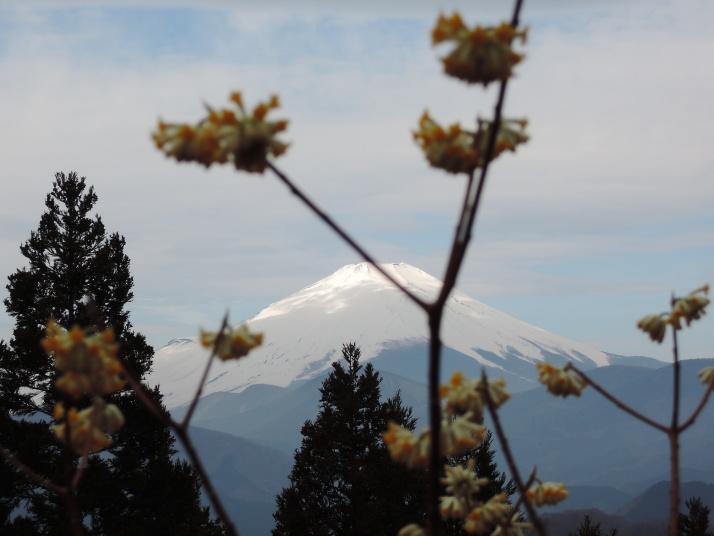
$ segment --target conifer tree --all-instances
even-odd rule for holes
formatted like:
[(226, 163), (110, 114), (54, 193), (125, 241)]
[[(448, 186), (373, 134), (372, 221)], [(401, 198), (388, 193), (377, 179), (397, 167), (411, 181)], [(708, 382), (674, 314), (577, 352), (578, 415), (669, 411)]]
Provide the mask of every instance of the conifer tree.
[[(592, 518), (588, 515), (585, 515), (581, 523), (575, 532), (569, 532), (567, 536), (604, 536), (600, 527), (600, 522), (593, 522)], [(607, 536), (617, 536), (619, 530), (613, 527), (607, 534)]]
[[(91, 213), (98, 199), (93, 188), (75, 173), (57, 173), (38, 228), (20, 248), (28, 264), (10, 276), (7, 288), (9, 296), (4, 302), (9, 315), (16, 321), (10, 344), (0, 340), (0, 442), (31, 468), (48, 479), (61, 483), (66, 474), (63, 464), (65, 453), (50, 431), (53, 407), (60, 396), (54, 386), (56, 375), (52, 361), (39, 345), (50, 317), (67, 328), (73, 325), (88, 327), (94, 323), (85, 309), (86, 297), (92, 299), (106, 324), (113, 326), (123, 356), (141, 379), (150, 371), (154, 351), (142, 335), (133, 331), (126, 306), (133, 298), (129, 259), (124, 252), (125, 239), (117, 233), (107, 236), (100, 217)], [(126, 425), (114, 435), (114, 444), (99, 456), (92, 456), (78, 493), (79, 508), (88, 534), (116, 535), (143, 534), (222, 534), (222, 530), (210, 519), (208, 509), (200, 505), (200, 482), (190, 465), (171, 459), (176, 452), (170, 430), (152, 416), (128, 389), (109, 397), (126, 416)], [(61, 500), (18, 474), (5, 462), (0, 467), (0, 534), (69, 534)], [(160, 401), (158, 389), (152, 394)]]
[(405, 524), (423, 521), (424, 515), (425, 481), (423, 473), (412, 471), (392, 461), (380, 437), (390, 420), (413, 430), (415, 423), (411, 408), (403, 406), (399, 393), (384, 402), (380, 402), (380, 377), (370, 363), (363, 367), (359, 362), (360, 351), (354, 343), (343, 345), (342, 356), (348, 367), (337, 361), (320, 389), (321, 397), (318, 416), (314, 421), (306, 421), (302, 429), (302, 447), (295, 452), (295, 461), (290, 477), (290, 485), (277, 496), (276, 524), (272, 536), (338, 536), (349, 535), (394, 536)]
[(710, 508), (702, 503), (701, 497), (692, 497), (687, 500), (685, 504), (688, 510), (688, 515), (679, 513), (679, 528), (680, 536), (714, 536), (714, 532), (709, 530), (709, 520)]

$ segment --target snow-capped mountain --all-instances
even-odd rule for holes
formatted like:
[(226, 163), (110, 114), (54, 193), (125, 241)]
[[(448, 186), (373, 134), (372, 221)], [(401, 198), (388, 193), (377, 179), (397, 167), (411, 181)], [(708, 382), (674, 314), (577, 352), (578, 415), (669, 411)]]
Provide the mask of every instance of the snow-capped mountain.
[[(264, 344), (242, 360), (214, 363), (203, 393), (238, 392), (253, 384), (266, 384), (284, 387), (296, 381), (311, 379), (321, 374), (340, 358), (342, 344), (354, 341), (361, 348), (363, 362), (378, 358), (374, 365), (390, 363), (392, 372), (409, 374), (425, 368), (428, 333), (426, 315), (368, 263), (344, 266), (333, 274), (266, 308), (248, 321), (251, 332), (264, 332)], [(532, 363), (545, 360), (554, 361), (574, 360), (587, 369), (609, 364), (608, 357), (602, 352), (555, 335), (513, 318), (471, 298), (462, 292), (454, 291), (447, 304), (442, 325), (445, 359), (456, 356), (462, 365), (488, 367), (489, 374), (532, 383), (535, 373)], [(156, 352), (150, 383), (160, 385), (168, 407), (176, 407), (189, 401), (192, 397), (209, 353), (198, 345), (195, 337), (176, 339)], [(394, 278), (417, 295), (426, 299), (434, 299), (441, 285), (441, 281), (414, 267), (402, 263), (382, 265)]]

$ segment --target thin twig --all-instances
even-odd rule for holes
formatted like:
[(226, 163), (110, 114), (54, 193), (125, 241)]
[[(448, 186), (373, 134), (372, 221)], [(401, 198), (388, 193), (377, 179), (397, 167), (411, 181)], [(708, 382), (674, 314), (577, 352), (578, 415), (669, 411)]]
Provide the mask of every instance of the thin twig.
[(201, 397), (202, 393), (208, 374), (217, 352), (217, 349), (222, 339), (225, 335), (224, 333), (228, 323), (228, 312), (226, 312), (222, 321), (214, 346), (208, 359), (202, 376), (198, 384), (196, 393), (193, 398), (188, 410), (181, 424), (183, 428), (187, 427)]
[[(502, 451), (509, 467), (512, 479), (514, 480), (521, 496), (525, 497), (527, 492), (527, 488), (522, 479), (509, 445), (507, 438), (502, 426), (497, 412), (489, 393), (488, 388), (484, 388), (483, 393), (487, 403), (487, 407), (492, 419), (495, 431), (501, 445)], [(529, 520), (534, 526), (540, 536), (547, 536), (546, 530), (544, 525), (533, 505), (530, 501), (524, 499), (523, 503), (529, 516)], [(485, 371), (482, 367), (482, 381), (487, 385), (488, 379)]]
[(591, 386), (604, 397), (624, 411), (639, 420), (665, 433), (668, 433), (669, 427), (655, 421), (637, 411), (614, 396), (593, 380), (585, 373), (571, 363), (570, 368), (587, 382), (587, 384)]
[(41, 487), (49, 491), (62, 495), (67, 491), (67, 488), (60, 486), (40, 475), (24, 464), (6, 448), (0, 442), (0, 455), (20, 472)]
[[(494, 117), (484, 158), (484, 163), (475, 189), (470, 181), (467, 196), (468, 202), (463, 205), (469, 207), (465, 226), (460, 224), (455, 235), (441, 291), (433, 306), (443, 306), (446, 302), (449, 295), (455, 286), (457, 277), (463, 261), (470, 240), (475, 219), (482, 197), (488, 171), (494, 152), (498, 132), (500, 128), (502, 113), (508, 81), (506, 78), (500, 84), (498, 97), (494, 110)], [(522, 6), (522, 0), (516, 0), (510, 25), (515, 28), (519, 25), (520, 13)], [(462, 213), (460, 221), (465, 217)]]
[(711, 394), (714, 389), (714, 384), (710, 384), (707, 388), (703, 396), (698, 405), (687, 420), (679, 426), (678, 431), (680, 433), (687, 429), (688, 427), (692, 425), (699, 415), (705, 406)]
[[(439, 477), (441, 472), (439, 455), (440, 451), (441, 410), (438, 393), (440, 380), (441, 350), (440, 329), (444, 309), (449, 296), (455, 286), (458, 274), (462, 266), (470, 239), (475, 219), (483, 192), (499, 129), (508, 81), (506, 78), (501, 82), (497, 101), (494, 110), (494, 118), (484, 158), (484, 163), (478, 180), (474, 184), (473, 171), (469, 176), (463, 206), (456, 229), (443, 282), (439, 294), (433, 302), (425, 307), (429, 320), (430, 333), (429, 376), (429, 410), (432, 446), (429, 464), (429, 488), (428, 517), (431, 534), (438, 535), (441, 527), (438, 509)], [(511, 23), (514, 28), (518, 26), (522, 0), (516, 0)]]
[(440, 440), (441, 418), (442, 412), (439, 394), (439, 376), (441, 344), (440, 329), (443, 307), (430, 311), (429, 318), (430, 339), (429, 362), (429, 383), (428, 387), (429, 407), (429, 415), (431, 434), (431, 451), (429, 457), (428, 486), (427, 521), (430, 535), (437, 536), (442, 532), (441, 527), (442, 523), (439, 508), (439, 497), (441, 490), (440, 478), (441, 474), (441, 444)]
[(127, 362), (120, 356), (119, 358), (124, 368), (124, 374), (127, 381), (143, 404), (159, 421), (171, 427), (182, 444), (186, 449), (188, 455), (202, 482), (204, 488), (218, 517), (222, 522), (229, 536), (239, 536), (238, 531), (218, 495), (211, 480), (205, 470), (185, 427), (171, 418), (170, 414), (159, 404), (152, 397), (130, 368)]
[[(670, 490), (670, 499), (669, 536), (678, 536), (679, 529), (678, 525), (679, 511), (679, 486), (680, 482), (679, 465), (679, 417), (680, 395), (680, 366), (678, 349), (677, 332), (676, 328), (672, 325), (674, 366), (673, 377), (673, 396), (672, 419), (671, 426), (668, 432), (668, 436), (670, 444), (670, 471), (671, 475)], [(672, 300), (674, 306), (674, 297)]]
[(268, 163), (269, 167), (278, 178), (288, 187), (292, 194), (296, 196), (309, 208), (329, 227), (337, 234), (365, 260), (377, 269), (386, 278), (423, 310), (428, 311), (428, 303), (414, 294), (400, 283), (393, 277), (361, 246), (326, 213), (321, 209), (304, 193), (282, 172), (275, 167), (272, 163)]

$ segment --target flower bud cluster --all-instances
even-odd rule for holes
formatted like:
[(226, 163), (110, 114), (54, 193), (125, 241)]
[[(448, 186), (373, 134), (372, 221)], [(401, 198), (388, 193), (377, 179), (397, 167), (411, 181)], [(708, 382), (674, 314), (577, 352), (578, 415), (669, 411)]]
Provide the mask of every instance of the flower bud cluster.
[(663, 342), (666, 332), (667, 325), (671, 325), (673, 329), (678, 330), (682, 329), (681, 321), (684, 320), (688, 327), (693, 320), (699, 320), (705, 313), (705, 308), (710, 302), (708, 297), (709, 285), (705, 285), (680, 298), (676, 298), (672, 300), (672, 308), (670, 312), (657, 315), (647, 315), (637, 322), (637, 327), (649, 335), (652, 340), (659, 343)]
[(513, 41), (518, 38), (524, 43), (527, 37), (527, 30), (518, 30), (506, 22), (494, 27), (480, 27), (468, 28), (456, 12), (450, 17), (440, 16), (432, 32), (432, 43), (436, 45), (449, 40), (455, 45), (452, 51), (441, 60), (447, 74), (469, 83), (479, 83), (485, 86), (494, 81), (507, 79), (512, 76), (512, 68), (525, 57), (512, 49)]
[(504, 492), (494, 496), (486, 502), (472, 509), (466, 517), (463, 527), (466, 532), (473, 534), (485, 534), (489, 533), (493, 530), (494, 526), (510, 518), (511, 506), (507, 501), (507, 496)]
[(568, 497), (569, 493), (565, 488), (565, 484), (561, 483), (547, 482), (543, 483), (541, 482), (527, 491), (526, 494), (527, 499), (536, 506), (554, 505), (564, 500)]
[[(444, 401), (444, 417), (441, 423), (441, 454), (453, 456), (476, 447), (483, 442), (486, 436), (486, 428), (482, 425), (484, 410), (490, 402), (497, 409), (510, 398), (503, 379), (489, 380), (468, 378), (456, 371), (448, 384), (440, 386), (440, 396)], [(498, 524), (503, 535), (522, 536), (518, 515), (510, 516), (511, 507), (506, 500), (506, 495), (498, 495), (485, 503), (479, 501), (476, 494), (489, 483), (488, 479), (479, 477), (475, 471), (475, 459), (470, 459), (465, 466), (445, 466), (441, 481), (444, 485), (446, 494), (440, 498), (440, 511), (443, 517), (463, 519), (466, 532), (478, 534), (493, 530)], [(413, 467), (426, 467), (429, 461), (431, 433), (427, 428), (416, 434), (392, 422), (383, 437), (392, 458)], [(399, 536), (426, 536), (425, 530), (416, 525), (408, 525), (401, 530)]]
[[(440, 446), (442, 455), (455, 456), (482, 443), (486, 434), (486, 429), (483, 425), (483, 412), (486, 402), (483, 391), (488, 390), (489, 397), (497, 408), (510, 398), (510, 394), (505, 391), (505, 381), (501, 379), (485, 381), (480, 379), (476, 380), (464, 377), (460, 372), (456, 372), (449, 383), (440, 387), (441, 398), (445, 400), (444, 410), (445, 416), (441, 423)], [(383, 439), (389, 450), (392, 458), (411, 467), (427, 467), (431, 444), (431, 431), (425, 428), (417, 434), (394, 423), (389, 423), (389, 430), (383, 434)]]
[(112, 441), (108, 434), (112, 434), (116, 432), (124, 425), (125, 419), (119, 408), (113, 404), (107, 404), (98, 396), (94, 401), (93, 405), (80, 411), (73, 407), (66, 411), (64, 405), (60, 403), (55, 406), (54, 417), (60, 424), (53, 426), (53, 431), (59, 441), (66, 445), (78, 454), (97, 452), (111, 445)]
[(674, 329), (681, 330), (681, 319), (685, 320), (687, 326), (689, 326), (693, 320), (699, 320), (705, 313), (705, 308), (711, 302), (708, 298), (709, 286), (705, 285), (697, 289), (686, 296), (675, 300), (672, 309), (669, 319), (669, 323), (673, 325)]
[[(436, 122), (425, 112), (420, 119), (419, 130), (413, 132), (413, 136), (424, 152), (427, 159), (432, 166), (454, 174), (463, 173), (469, 174), (477, 168), (483, 167), (486, 162), (486, 154), (492, 126), (492, 122), (479, 119), (477, 132), (470, 132), (462, 129), (460, 125), (454, 124), (446, 129)], [(529, 137), (525, 134), (526, 120), (502, 119), (500, 125), (492, 155), (492, 159), (507, 150), (515, 151), (516, 146), (527, 141)]]
[(223, 361), (240, 358), (246, 356), (252, 349), (261, 345), (263, 341), (263, 333), (250, 333), (246, 324), (242, 324), (234, 329), (226, 329), (222, 332), (206, 332), (202, 330), (200, 334), (200, 341), (201, 345), (207, 348), (214, 348), (215, 354)]
[(417, 524), (410, 524), (400, 529), (397, 536), (428, 536), (428, 532)]
[(714, 367), (708, 367), (701, 370), (696, 375), (701, 379), (702, 383), (713, 389), (714, 389)]
[(440, 498), (440, 509), (441, 513), (444, 518), (454, 518), (463, 519), (477, 504), (475, 497), (483, 487), (488, 485), (489, 481), (487, 478), (479, 478), (475, 471), (475, 459), (470, 459), (466, 466), (458, 465), (454, 467), (448, 465), (444, 466), (444, 477), (440, 480), (445, 486), (445, 490), (447, 495)]
[(452, 376), (449, 383), (440, 386), (440, 398), (445, 399), (444, 412), (454, 416), (464, 415), (470, 412), (476, 421), (482, 421), (484, 409), (487, 403), (485, 395), (486, 390), (490, 399), (496, 408), (504, 404), (511, 396), (505, 389), (505, 382), (502, 378), (484, 381), (480, 378), (474, 379), (465, 377), (461, 372), (457, 371)]
[(86, 394), (99, 396), (116, 392), (126, 384), (120, 377), (121, 365), (118, 359), (118, 345), (115, 340), (113, 330), (110, 328), (100, 333), (91, 334), (76, 325), (68, 331), (51, 319), (46, 326), (46, 337), (41, 343), (46, 353), (55, 358), (55, 367), (62, 373), (56, 383), (56, 387), (76, 399)]
[(195, 126), (184, 124), (171, 124), (160, 121), (152, 137), (157, 147), (167, 155), (179, 161), (195, 161), (207, 167), (213, 164), (232, 163), (236, 169), (250, 172), (263, 173), (268, 164), (268, 155), (279, 156), (285, 152), (288, 145), (276, 139), (276, 135), (286, 129), (288, 122), (284, 120), (268, 121), (264, 118), (271, 110), (280, 106), (277, 96), (271, 96), (268, 101), (257, 105), (251, 113), (247, 113), (240, 93), (234, 92), (229, 99), (235, 104), (236, 110), (227, 109), (215, 110), (208, 108), (208, 115)]
[(562, 368), (554, 366), (548, 363), (537, 363), (536, 366), (539, 372), (539, 381), (546, 386), (548, 391), (554, 395), (565, 397), (569, 395), (579, 396), (587, 385), (587, 381), (574, 371), (570, 363), (568, 363)]
[(75, 399), (88, 395), (94, 398), (91, 407), (80, 410), (72, 406), (68, 411), (61, 402), (54, 407), (54, 419), (60, 423), (53, 427), (53, 432), (61, 442), (78, 454), (98, 451), (110, 445), (112, 441), (108, 434), (113, 434), (124, 425), (124, 417), (117, 406), (105, 403), (102, 396), (116, 392), (124, 387), (125, 382), (120, 376), (122, 369), (118, 356), (119, 347), (115, 340), (114, 331), (110, 328), (96, 334), (75, 325), (68, 331), (51, 319), (46, 326), (46, 337), (41, 343), (46, 353), (55, 359), (55, 366), (61, 374), (55, 384), (57, 388)]

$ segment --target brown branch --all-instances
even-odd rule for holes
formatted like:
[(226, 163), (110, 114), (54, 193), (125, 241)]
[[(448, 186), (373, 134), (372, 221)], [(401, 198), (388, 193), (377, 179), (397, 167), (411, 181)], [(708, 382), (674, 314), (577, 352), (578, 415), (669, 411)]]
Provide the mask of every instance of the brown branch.
[(698, 405), (687, 420), (678, 427), (678, 433), (682, 432), (692, 425), (699, 415), (705, 406), (711, 394), (714, 389), (714, 384), (710, 384), (707, 388)]
[[(670, 446), (670, 471), (671, 475), (670, 488), (669, 536), (678, 536), (679, 530), (678, 524), (679, 512), (679, 487), (680, 483), (679, 464), (679, 429), (680, 383), (680, 376), (681, 370), (679, 359), (677, 335), (677, 329), (672, 325), (673, 343), (673, 355), (674, 361), (673, 384), (672, 422), (668, 434)], [(672, 301), (674, 305), (674, 297)]]
[(570, 368), (587, 382), (587, 384), (591, 386), (604, 397), (610, 401), (615, 405), (627, 413), (639, 420), (665, 433), (669, 432), (670, 428), (647, 417), (615, 397), (593, 380), (586, 374), (571, 363)]
[(439, 394), (440, 354), (441, 350), (440, 327), (443, 308), (437, 308), (429, 312), (430, 343), (428, 399), (429, 405), (429, 415), (431, 434), (431, 450), (429, 455), (428, 486), (427, 521), (430, 536), (438, 536), (442, 532), (441, 528), (442, 524), (439, 508), (439, 497), (441, 490), (440, 478), (442, 470), (441, 454), (441, 418), (442, 412)]
[[(442, 289), (432, 307), (443, 307), (447, 300), (449, 295), (455, 286), (457, 277), (465, 256), (468, 244), (471, 238), (474, 222), (483, 193), (487, 175), (493, 156), (498, 132), (500, 128), (502, 113), (508, 81), (507, 78), (500, 83), (498, 98), (494, 110), (494, 117), (485, 154), (483, 166), (475, 188), (473, 188), (473, 182), (469, 181), (468, 191), (464, 207), (469, 207), (466, 213), (462, 213), (452, 247), (443, 282)], [(515, 28), (519, 25), (520, 12), (522, 7), (522, 0), (516, 0), (511, 21), (511, 25)]]
[(35, 472), (29, 467), (24, 464), (6, 448), (0, 442), (0, 455), (26, 477), (45, 489), (62, 496), (68, 489), (58, 485)]
[(418, 306), (422, 309), (428, 311), (428, 303), (417, 296), (401, 284), (379, 265), (377, 261), (344, 230), (326, 213), (321, 209), (304, 193), (283, 173), (275, 167), (272, 163), (268, 163), (269, 167), (278, 178), (288, 187), (292, 194), (296, 196), (328, 226), (366, 261), (373, 266), (385, 277)]
[(170, 415), (161, 405), (156, 402), (136, 376), (130, 369), (128, 364), (124, 358), (120, 356), (120, 360), (124, 369), (124, 374), (127, 381), (143, 404), (159, 421), (171, 427), (185, 448), (188, 455), (202, 482), (204, 488), (218, 517), (222, 522), (229, 536), (239, 536), (238, 531), (226, 510), (216, 491), (212, 482), (204, 468), (187, 431), (186, 427), (172, 419)]
[[(521, 496), (526, 497), (527, 488), (522, 479), (511, 450), (505, 433), (502, 426), (497, 412), (489, 393), (488, 388), (484, 388), (483, 393), (487, 403), (487, 407), (492, 419), (495, 431), (500, 443), (502, 451), (509, 467), (512, 479), (514, 480)], [(547, 536), (546, 530), (544, 525), (533, 505), (530, 501), (524, 499), (523, 503), (529, 516), (529, 520), (534, 526), (540, 536)], [(487, 385), (488, 379), (485, 370), (482, 369), (482, 381)]]
[(222, 321), (216, 340), (197, 388), (196, 393), (193, 398), (190, 406), (181, 424), (183, 428), (187, 427), (200, 399), (210, 368), (216, 355), (217, 349), (223, 337), (225, 336), (224, 333), (228, 323), (228, 312), (226, 312)]

